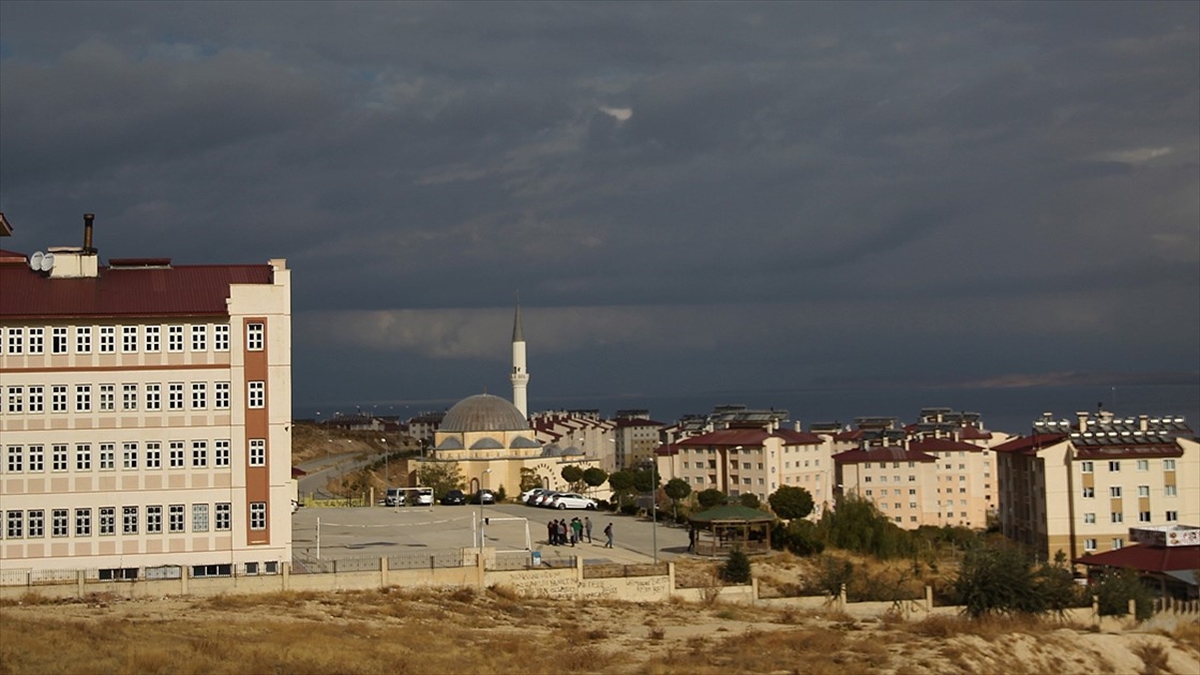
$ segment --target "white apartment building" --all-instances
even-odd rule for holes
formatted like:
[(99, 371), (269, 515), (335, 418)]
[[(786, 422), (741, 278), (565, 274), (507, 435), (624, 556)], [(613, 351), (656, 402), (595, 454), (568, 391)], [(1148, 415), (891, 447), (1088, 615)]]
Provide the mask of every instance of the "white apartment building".
[(43, 576), (84, 570), (91, 578), (145, 578), (168, 566), (181, 566), (194, 576), (275, 573), (291, 559), (291, 340), (290, 273), (282, 259), (259, 265), (173, 265), (169, 259), (112, 259), (102, 266), (91, 243), (91, 217), (86, 218), (84, 246), (49, 249), (54, 256), (0, 253), (0, 574)]
[(1001, 529), (1005, 535), (1030, 547), (1049, 560), (1061, 549), (1072, 560), (1091, 553), (1120, 549), (1128, 543), (1128, 528), (1200, 524), (1200, 445), (1183, 418), (1175, 416), (1119, 418), (1102, 411), (1095, 417), (1080, 411), (1074, 421), (1053, 419), (1049, 412), (1034, 423), (1034, 435), (1017, 438), (997, 446)]

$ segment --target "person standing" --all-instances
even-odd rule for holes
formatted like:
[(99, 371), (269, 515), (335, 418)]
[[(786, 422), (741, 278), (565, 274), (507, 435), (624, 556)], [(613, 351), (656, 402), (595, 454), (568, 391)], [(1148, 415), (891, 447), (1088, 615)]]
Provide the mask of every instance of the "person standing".
[(688, 553), (694, 553), (696, 545), (697, 537), (697, 533), (694, 527), (689, 527), (689, 538)]
[(607, 524), (607, 525), (603, 531), (606, 537), (606, 541), (605, 548), (613, 548), (613, 526), (611, 522)]
[(558, 520), (558, 535), (560, 543), (564, 545), (567, 543), (567, 522), (565, 518)]
[(571, 534), (573, 546), (577, 542), (582, 543), (583, 537), (583, 524), (578, 517), (574, 517), (571, 522), (572, 536)]
[(547, 525), (548, 538), (547, 543), (550, 545), (556, 545), (556, 520), (551, 520)]
[(589, 517), (585, 516), (583, 523), (584, 525), (584, 529), (588, 544), (592, 543), (592, 524)]

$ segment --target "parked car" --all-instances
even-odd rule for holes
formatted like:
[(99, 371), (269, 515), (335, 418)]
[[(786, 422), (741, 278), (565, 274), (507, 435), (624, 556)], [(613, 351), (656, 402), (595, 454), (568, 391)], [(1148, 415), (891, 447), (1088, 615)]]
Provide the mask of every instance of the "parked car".
[(481, 489), (471, 497), (470, 503), (475, 504), (494, 504), (496, 501), (496, 495), (491, 489)]
[(552, 508), (559, 509), (586, 509), (593, 510), (597, 508), (597, 503), (595, 500), (588, 498), (576, 493), (560, 493), (555, 496), (548, 505)]
[(546, 491), (534, 498), (534, 505), (543, 507), (548, 506), (551, 500), (560, 493), (556, 491)]
[(434, 503), (434, 496), (432, 490), (422, 490), (418, 492), (412, 503), (413, 506), (432, 506)]
[(450, 490), (442, 497), (441, 502), (442, 505), (461, 505), (466, 504), (467, 499), (464, 493), (461, 490), (455, 489)]
[(520, 498), (522, 503), (535, 507), (537, 498), (549, 490), (545, 488), (534, 488), (523, 493)]
[(386, 495), (384, 501), (385, 506), (393, 507), (400, 506), (404, 506), (406, 502), (406, 497), (404, 489), (400, 488), (387, 488)]
[(292, 501), (291, 499), (291, 510), (293, 514), (297, 512), (299, 508), (300, 504), (297, 500), (293, 499)]

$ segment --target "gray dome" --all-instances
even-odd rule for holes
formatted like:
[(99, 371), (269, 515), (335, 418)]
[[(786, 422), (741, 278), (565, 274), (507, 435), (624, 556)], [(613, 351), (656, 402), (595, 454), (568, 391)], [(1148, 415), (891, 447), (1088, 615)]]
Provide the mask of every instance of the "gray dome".
[(467, 397), (455, 405), (447, 412), (439, 426), (439, 431), (452, 432), (507, 431), (529, 430), (528, 421), (511, 402), (496, 396), (483, 394)]

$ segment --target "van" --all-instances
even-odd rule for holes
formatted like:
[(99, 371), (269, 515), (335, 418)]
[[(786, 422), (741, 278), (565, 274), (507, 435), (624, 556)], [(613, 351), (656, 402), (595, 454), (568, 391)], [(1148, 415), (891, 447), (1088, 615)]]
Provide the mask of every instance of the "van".
[(403, 506), (406, 501), (405, 492), (403, 488), (388, 488), (385, 497), (385, 505), (390, 507)]

